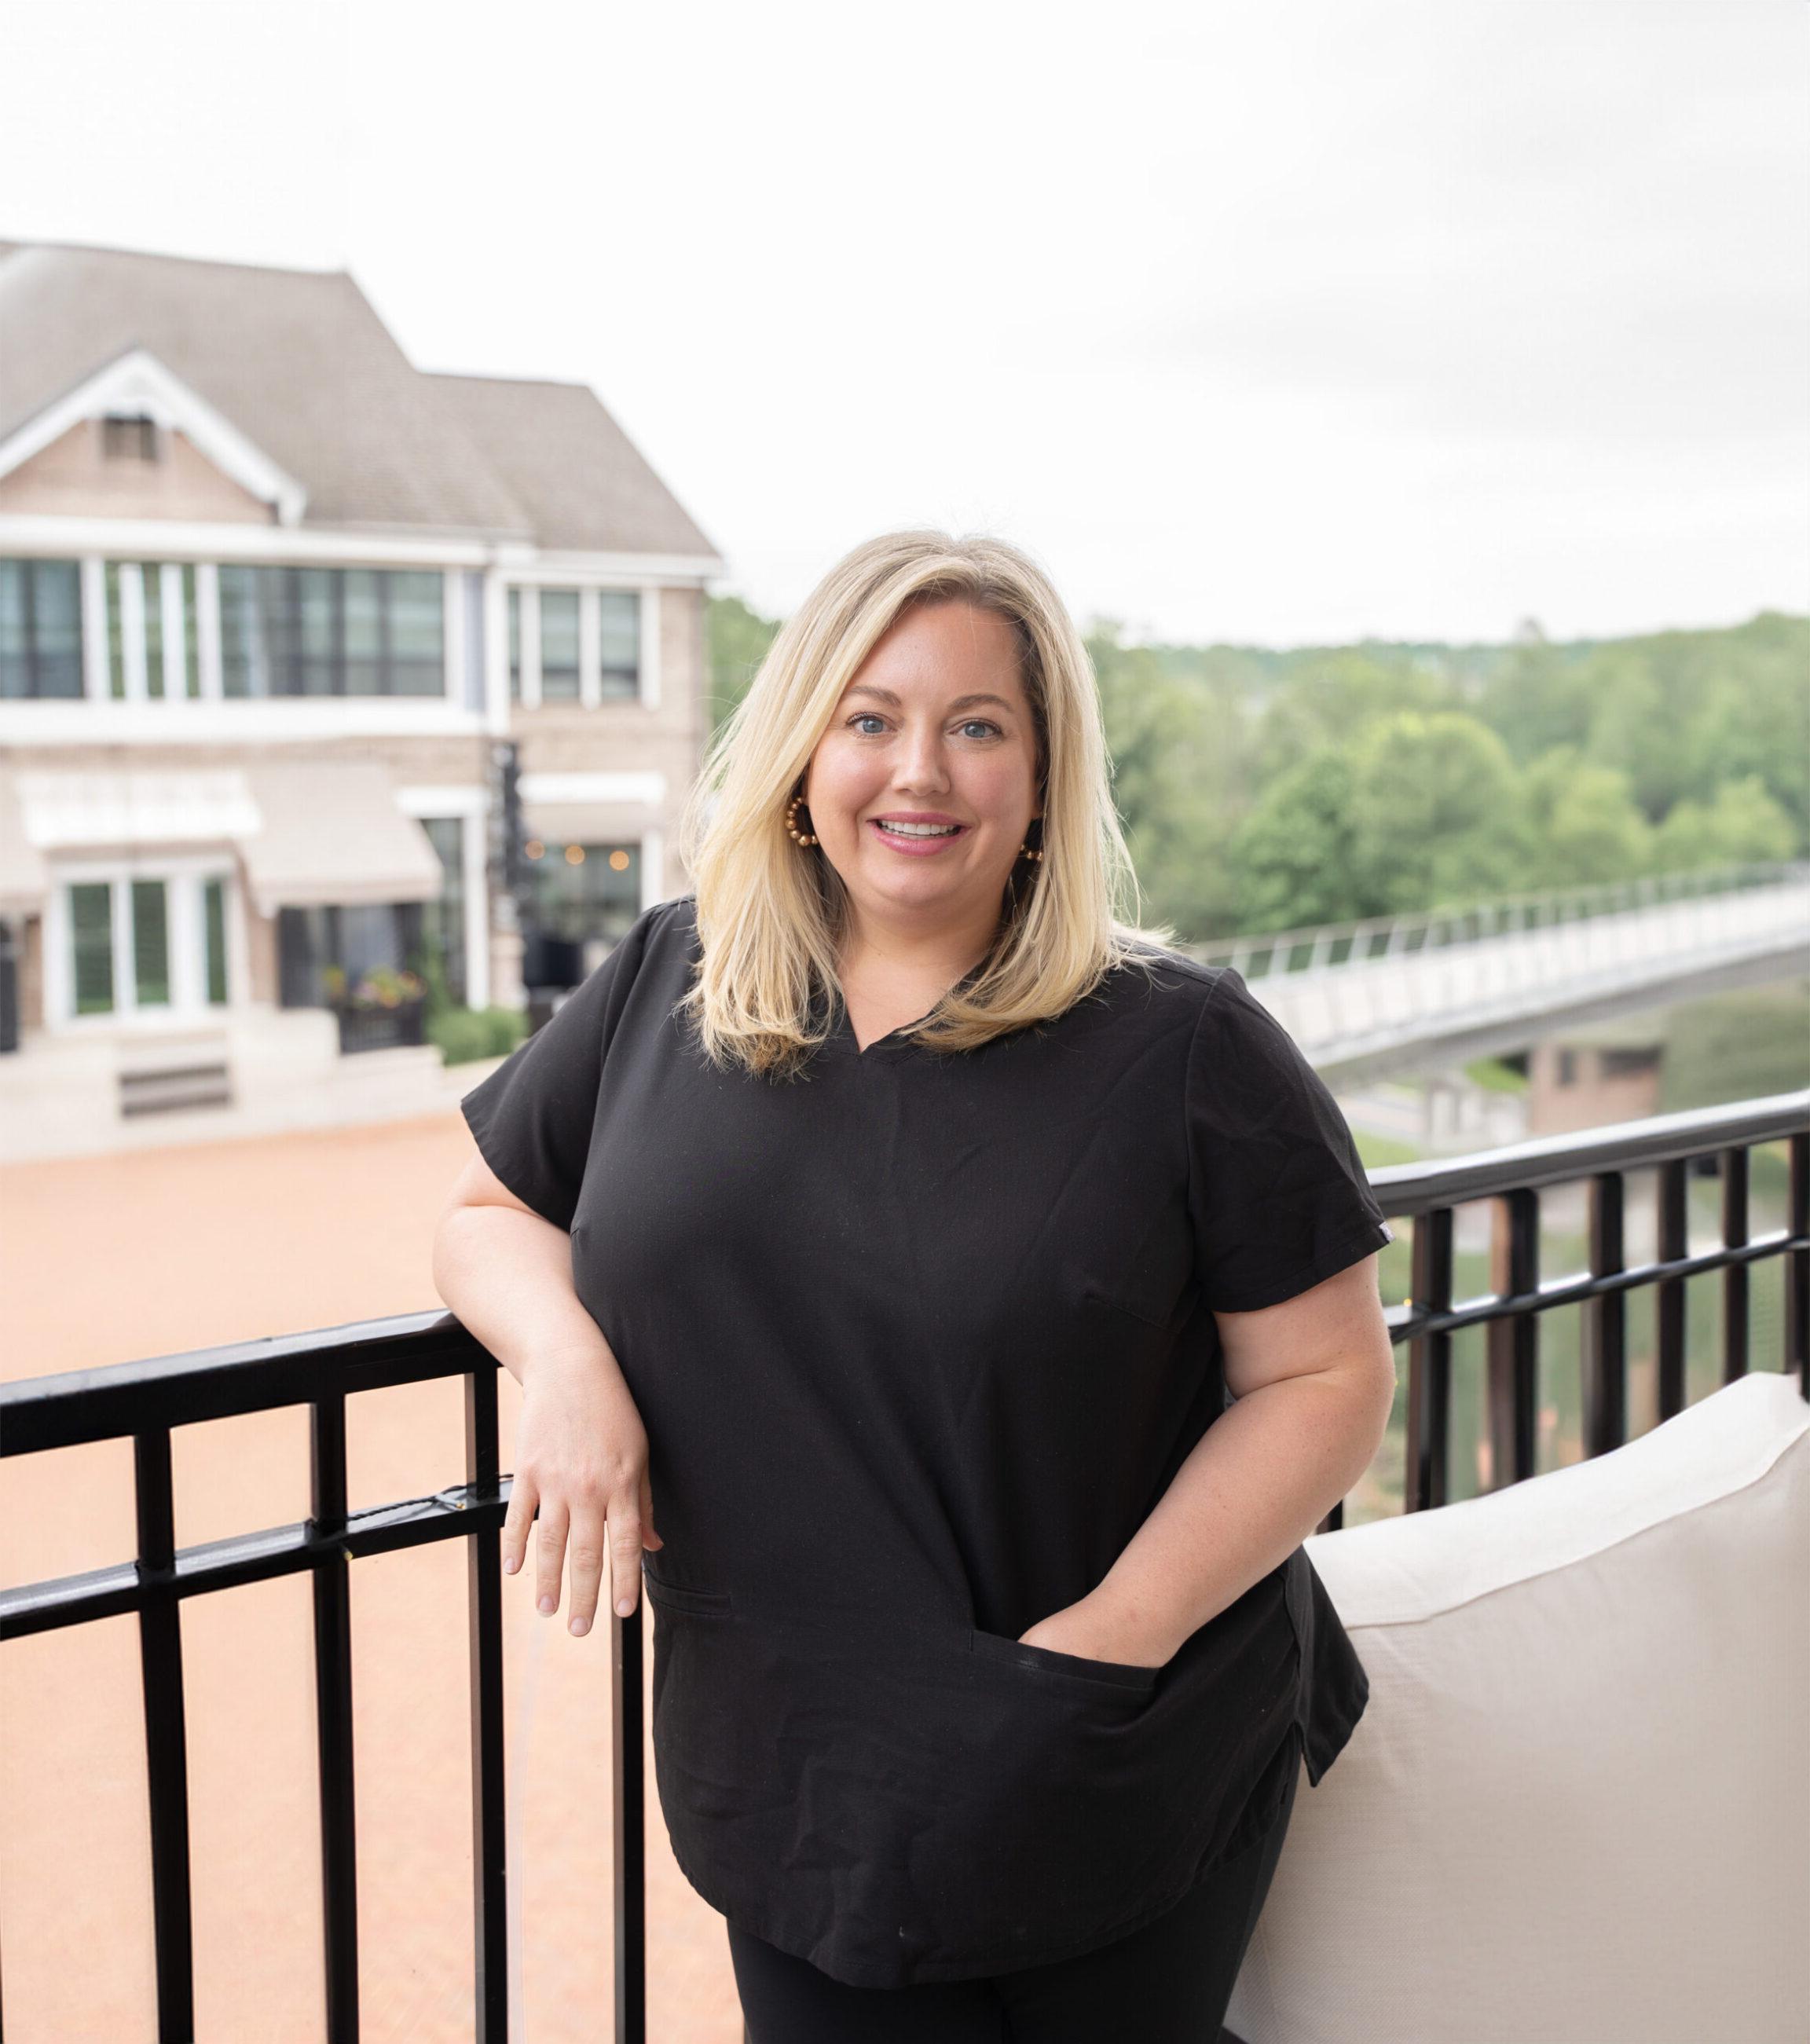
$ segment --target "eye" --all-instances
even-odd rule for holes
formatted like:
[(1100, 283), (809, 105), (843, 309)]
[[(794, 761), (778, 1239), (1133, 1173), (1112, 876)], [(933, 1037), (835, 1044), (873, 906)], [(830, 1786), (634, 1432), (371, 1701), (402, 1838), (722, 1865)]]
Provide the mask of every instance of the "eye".
[(963, 720), (961, 728), (966, 729), (977, 727), (985, 732), (990, 732), (998, 736), (1001, 728), (990, 720), (982, 719), (970, 719)]
[(851, 726), (867, 722), (883, 723), (884, 720), (877, 713), (861, 713), (850, 719), (849, 722)]

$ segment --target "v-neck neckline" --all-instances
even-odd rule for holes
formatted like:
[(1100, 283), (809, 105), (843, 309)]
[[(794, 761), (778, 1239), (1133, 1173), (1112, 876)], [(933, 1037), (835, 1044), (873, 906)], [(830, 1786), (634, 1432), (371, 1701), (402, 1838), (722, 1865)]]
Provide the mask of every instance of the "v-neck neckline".
[(859, 1064), (877, 1052), (886, 1051), (896, 1055), (927, 1048), (905, 1033), (917, 1028), (949, 997), (980, 978), (989, 960), (984, 959), (950, 986), (924, 1013), (880, 1035), (863, 1047), (858, 1042), (847, 1005), (839, 986), (833, 993), (834, 1017), (825, 1047), (833, 1047)]

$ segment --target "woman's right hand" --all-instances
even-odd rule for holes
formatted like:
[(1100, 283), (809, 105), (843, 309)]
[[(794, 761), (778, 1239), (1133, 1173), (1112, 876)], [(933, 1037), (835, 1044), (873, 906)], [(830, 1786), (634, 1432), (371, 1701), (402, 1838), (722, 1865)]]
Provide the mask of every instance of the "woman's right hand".
[(571, 1568), (569, 1630), (576, 1635), (588, 1633), (595, 1615), (608, 1558), (610, 1595), (620, 1616), (634, 1614), (640, 1584), (642, 1548), (658, 1549), (663, 1543), (653, 1527), (646, 1431), (619, 1367), (607, 1349), (540, 1356), (526, 1371), (517, 1435), (517, 1466), (501, 1538), (503, 1572), (513, 1574), (521, 1567), (531, 1525), (538, 1523), (535, 1560), (537, 1608), (547, 1616), (558, 1609), (563, 1564), (569, 1553)]

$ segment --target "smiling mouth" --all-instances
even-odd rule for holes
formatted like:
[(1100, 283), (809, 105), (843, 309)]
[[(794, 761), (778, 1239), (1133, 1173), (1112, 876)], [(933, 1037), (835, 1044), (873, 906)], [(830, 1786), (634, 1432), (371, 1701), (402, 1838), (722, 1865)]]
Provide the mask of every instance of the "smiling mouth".
[(936, 825), (896, 823), (876, 819), (876, 828), (886, 835), (912, 839), (940, 838), (957, 835), (966, 827), (959, 825)]

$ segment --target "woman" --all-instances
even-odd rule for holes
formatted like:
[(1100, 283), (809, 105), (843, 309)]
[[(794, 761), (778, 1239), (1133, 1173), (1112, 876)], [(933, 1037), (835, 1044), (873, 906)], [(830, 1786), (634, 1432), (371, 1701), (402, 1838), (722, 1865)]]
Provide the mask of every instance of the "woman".
[(1391, 1237), (1331, 1094), (1235, 971), (1193, 962), (1114, 913), (1130, 866), (1112, 803), (1097, 697), (1084, 646), (1043, 572), (1005, 544), (914, 531), (874, 540), (836, 566), (781, 632), (693, 794), (681, 841), (694, 892), (651, 909), (544, 1027), (463, 1102), (477, 1144), (436, 1244), (440, 1296), (525, 1386), (503, 1566), (520, 1564), (533, 1519), (540, 1609), (555, 1610), (568, 1555), (572, 1629), (586, 1630), (602, 1588), (626, 1616), (644, 1573), (654, 1612), (653, 1732), (658, 1793), (681, 1869), (723, 1914), (753, 2044), (829, 2039), (1213, 2040), (1282, 1839), (1301, 1762), (1317, 1781), (1362, 1714), (1366, 1676), (1299, 1542), (1366, 1470), (1385, 1427), (1395, 1378), (1374, 1254)]

